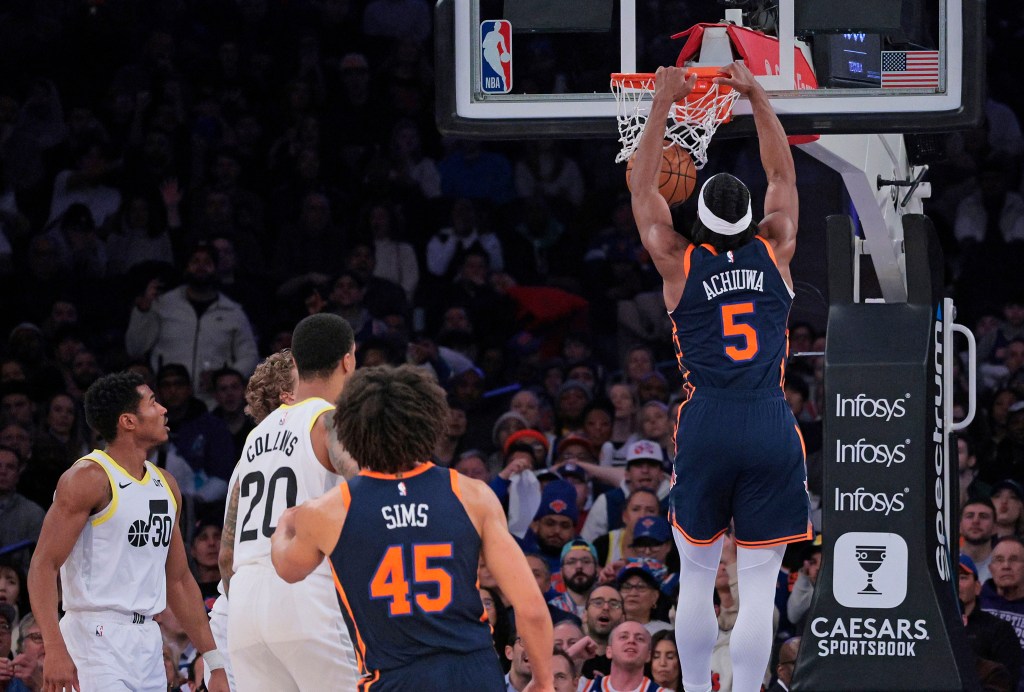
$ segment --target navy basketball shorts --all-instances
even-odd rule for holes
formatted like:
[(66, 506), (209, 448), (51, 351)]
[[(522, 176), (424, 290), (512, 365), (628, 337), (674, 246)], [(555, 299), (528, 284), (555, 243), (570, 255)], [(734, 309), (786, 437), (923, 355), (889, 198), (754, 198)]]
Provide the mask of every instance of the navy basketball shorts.
[(677, 452), (674, 464), (674, 483), (670, 495), (670, 518), (689, 543), (697, 545), (710, 545), (729, 528), (730, 520), (734, 522), (736, 544), (750, 549), (806, 540), (811, 537), (804, 448), (797, 424), (780, 388), (760, 390), (730, 390), (698, 388), (680, 410), (676, 441)]
[(442, 653), (425, 656), (419, 660), (404, 667), (378, 672), (361, 682), (358, 688), (360, 692), (406, 692), (413, 689), (419, 692), (454, 692), (458, 690), (470, 690), (482, 692), (503, 692), (506, 688), (504, 678), (495, 649), (490, 648), (464, 653)]

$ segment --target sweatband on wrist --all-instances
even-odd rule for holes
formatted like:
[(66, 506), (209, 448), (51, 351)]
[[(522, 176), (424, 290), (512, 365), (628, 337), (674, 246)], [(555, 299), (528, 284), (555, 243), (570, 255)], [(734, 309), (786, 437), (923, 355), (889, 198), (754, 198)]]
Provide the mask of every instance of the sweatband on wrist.
[(208, 669), (212, 671), (226, 668), (225, 667), (225, 656), (215, 648), (202, 654), (203, 661)]

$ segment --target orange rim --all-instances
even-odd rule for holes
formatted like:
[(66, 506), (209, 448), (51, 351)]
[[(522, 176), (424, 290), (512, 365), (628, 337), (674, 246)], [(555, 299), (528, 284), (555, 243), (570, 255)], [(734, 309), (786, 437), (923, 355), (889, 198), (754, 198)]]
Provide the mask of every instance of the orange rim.
[[(712, 80), (718, 76), (727, 76), (719, 66), (705, 67), (696, 66), (687, 68), (690, 73), (697, 73), (697, 83), (692, 92), (681, 103), (696, 100), (705, 94), (714, 86)], [(645, 89), (653, 92), (655, 73), (611, 73), (611, 82), (623, 89)], [(727, 94), (732, 91), (732, 87), (719, 84), (718, 89), (720, 94)]]

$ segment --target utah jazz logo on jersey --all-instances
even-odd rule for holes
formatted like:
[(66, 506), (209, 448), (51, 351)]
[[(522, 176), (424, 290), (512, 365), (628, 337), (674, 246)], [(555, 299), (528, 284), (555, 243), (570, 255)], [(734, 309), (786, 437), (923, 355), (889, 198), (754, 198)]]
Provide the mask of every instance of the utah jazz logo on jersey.
[(512, 84), (512, 57), (511, 24), (506, 20), (489, 20), (481, 22), (481, 90), (485, 93), (501, 94), (510, 92)]
[(173, 526), (173, 521), (169, 513), (169, 504), (167, 500), (149, 500), (150, 516), (145, 520), (140, 519), (133, 522), (128, 530), (128, 543), (134, 547), (144, 547), (151, 544), (155, 547), (164, 547), (169, 545)]

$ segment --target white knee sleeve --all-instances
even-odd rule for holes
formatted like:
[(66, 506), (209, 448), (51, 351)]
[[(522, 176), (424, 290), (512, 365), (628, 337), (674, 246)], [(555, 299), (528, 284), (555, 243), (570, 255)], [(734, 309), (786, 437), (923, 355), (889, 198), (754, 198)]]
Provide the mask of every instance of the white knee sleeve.
[(711, 688), (711, 655), (718, 636), (718, 626), (713, 603), (713, 592), (724, 539), (720, 538), (709, 546), (696, 546), (687, 542), (678, 530), (673, 529), (675, 541), (681, 557), (680, 568), (679, 598), (676, 613), (675, 631), (685, 692), (709, 692)]
[(733, 692), (755, 692), (760, 689), (770, 658), (774, 633), (774, 601), (777, 581), (786, 545), (767, 548), (753, 549), (737, 547), (737, 564), (739, 599), (739, 610), (735, 626), (731, 632), (730, 651), (733, 668)]

